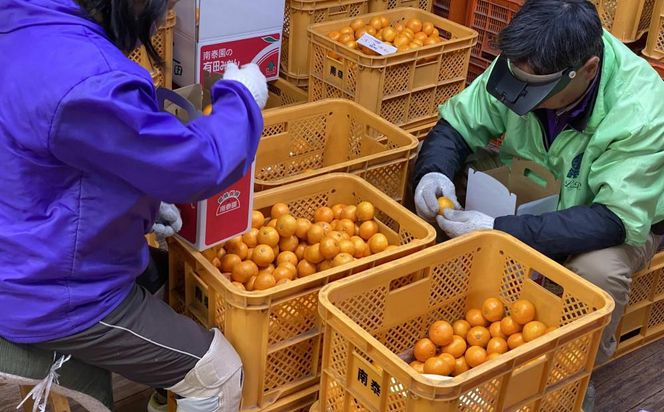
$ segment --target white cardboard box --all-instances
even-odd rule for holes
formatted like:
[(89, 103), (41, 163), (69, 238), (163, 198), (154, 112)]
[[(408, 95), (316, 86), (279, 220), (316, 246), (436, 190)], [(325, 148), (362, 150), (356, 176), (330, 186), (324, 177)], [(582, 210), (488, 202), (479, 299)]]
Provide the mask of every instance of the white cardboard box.
[(487, 171), (481, 172), (470, 169), (468, 176), (465, 209), (479, 211), (495, 218), (508, 215), (522, 215), (526, 214), (537, 215), (557, 210), (560, 188), (560, 184), (549, 171), (534, 162), (514, 159), (511, 168), (505, 166)]
[(174, 50), (173, 79), (175, 83), (182, 85), (204, 82), (203, 70), (213, 73), (222, 73), (229, 62), (233, 62), (241, 66), (252, 62), (258, 64), (267, 78), (271, 80), (278, 79), (285, 0), (206, 0), (181, 0), (175, 7), (177, 19), (174, 35)]

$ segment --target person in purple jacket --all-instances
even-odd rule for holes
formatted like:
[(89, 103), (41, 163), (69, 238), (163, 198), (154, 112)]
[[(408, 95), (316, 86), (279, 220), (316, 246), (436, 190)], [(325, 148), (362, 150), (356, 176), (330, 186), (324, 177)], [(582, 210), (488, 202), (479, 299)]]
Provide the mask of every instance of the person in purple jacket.
[(207, 330), (174, 311), (135, 282), (149, 265), (149, 252), (144, 235), (153, 228), (161, 203), (190, 203), (213, 196), (245, 174), (253, 161), (263, 126), (261, 110), (267, 99), (267, 82), (255, 65), (231, 69), (212, 88), (213, 113), (183, 126), (174, 116), (160, 111), (149, 73), (125, 56), (141, 42), (155, 61), (159, 59), (149, 39), (169, 8), (168, 0), (0, 0), (0, 149), (0, 336), (11, 342), (34, 345), (120, 374), (131, 380), (158, 388), (166, 388), (179, 395), (178, 408), (184, 411), (237, 411), (241, 400), (242, 364), (235, 350), (218, 330)]

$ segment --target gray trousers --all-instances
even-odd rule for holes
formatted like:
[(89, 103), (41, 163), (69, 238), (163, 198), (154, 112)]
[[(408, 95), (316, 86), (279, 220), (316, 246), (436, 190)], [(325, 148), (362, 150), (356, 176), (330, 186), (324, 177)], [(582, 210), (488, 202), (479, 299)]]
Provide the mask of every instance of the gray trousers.
[(567, 268), (609, 293), (615, 301), (615, 309), (611, 316), (611, 320), (604, 331), (596, 360), (596, 364), (602, 364), (609, 360), (615, 351), (617, 344), (615, 336), (616, 330), (629, 299), (629, 293), (632, 280), (632, 275), (647, 266), (656, 252), (663, 237), (651, 234), (643, 246), (630, 246), (626, 244), (586, 253), (572, 257), (564, 264)]

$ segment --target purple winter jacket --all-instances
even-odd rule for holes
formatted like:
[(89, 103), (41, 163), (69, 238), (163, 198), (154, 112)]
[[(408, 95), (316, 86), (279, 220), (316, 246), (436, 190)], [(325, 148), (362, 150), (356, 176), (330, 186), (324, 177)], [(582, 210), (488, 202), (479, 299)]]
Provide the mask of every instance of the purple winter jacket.
[(160, 201), (186, 203), (207, 198), (243, 176), (253, 161), (263, 125), (261, 112), (248, 90), (238, 82), (220, 80), (212, 89), (214, 113), (184, 126), (173, 116), (160, 112), (149, 73), (125, 57), (108, 39), (100, 26), (84, 17), (74, 0), (0, 0), (0, 177), (0, 336), (15, 342), (39, 342), (69, 336), (89, 328), (115, 308), (128, 293), (138, 275), (148, 266), (148, 248), (143, 235), (151, 229)]

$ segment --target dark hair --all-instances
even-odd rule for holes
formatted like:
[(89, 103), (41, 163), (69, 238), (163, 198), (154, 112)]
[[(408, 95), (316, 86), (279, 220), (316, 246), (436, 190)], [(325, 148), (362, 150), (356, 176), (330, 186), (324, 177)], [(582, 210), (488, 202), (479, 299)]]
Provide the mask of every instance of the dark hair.
[(514, 16), (511, 22), (498, 36), (497, 45), (502, 51), (503, 55), (518, 64), (527, 64), (537, 74), (550, 74), (584, 63), (593, 56), (602, 57), (603, 49), (602, 35), (603, 31), (600, 18), (594, 5), (588, 0), (528, 0)]
[(92, 19), (101, 24), (111, 41), (121, 50), (126, 53), (130, 52), (140, 44), (144, 45), (151, 62), (158, 66), (162, 66), (163, 62), (151, 41), (154, 28), (161, 23), (165, 16), (168, 8), (168, 0), (77, 0), (82, 8)]

